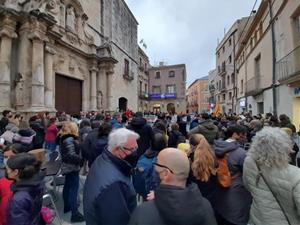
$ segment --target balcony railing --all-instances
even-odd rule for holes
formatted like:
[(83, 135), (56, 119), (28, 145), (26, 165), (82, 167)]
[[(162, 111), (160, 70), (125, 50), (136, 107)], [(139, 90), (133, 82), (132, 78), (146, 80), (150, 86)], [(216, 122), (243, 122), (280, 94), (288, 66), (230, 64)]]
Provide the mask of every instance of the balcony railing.
[(300, 45), (291, 52), (276, 63), (276, 74), (277, 80), (281, 81), (282, 82), (291, 79), (300, 74)]
[(131, 70), (128, 74), (128, 72), (124, 72), (123, 77), (125, 79), (130, 81), (134, 80), (134, 74)]
[(250, 96), (261, 94), (259, 93), (263, 92), (263, 78), (262, 76), (259, 76), (255, 77), (251, 79), (246, 82), (246, 95), (250, 95)]

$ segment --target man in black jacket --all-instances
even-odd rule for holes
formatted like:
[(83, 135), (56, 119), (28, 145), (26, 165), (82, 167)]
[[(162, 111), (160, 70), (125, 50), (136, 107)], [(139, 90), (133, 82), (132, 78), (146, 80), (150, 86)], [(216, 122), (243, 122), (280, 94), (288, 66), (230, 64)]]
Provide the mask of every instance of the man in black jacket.
[(133, 213), (129, 225), (151, 225), (155, 224), (164, 225), (217, 225), (214, 215), (214, 213), (210, 204), (207, 199), (203, 198), (197, 186), (194, 184), (187, 186), (186, 181), (189, 175), (190, 165), (189, 161), (185, 153), (177, 149), (171, 148), (167, 148), (159, 153), (155, 167), (156, 172), (158, 173), (161, 180), (161, 185), (155, 190), (155, 200), (147, 202), (139, 206)]
[(136, 133), (125, 128), (120, 128), (111, 132), (109, 136), (108, 147), (93, 163), (85, 183), (83, 201), (86, 224), (91, 225), (126, 225), (129, 221), (131, 212), (136, 208), (136, 195), (131, 180), (131, 174), (132, 168), (127, 159), (137, 148), (137, 140), (140, 136)]
[(141, 112), (137, 112), (130, 123), (127, 128), (137, 133), (140, 137), (137, 142), (138, 144), (138, 149), (136, 153), (131, 157), (131, 161), (130, 159), (132, 165), (135, 166), (136, 163), (140, 156), (144, 154), (146, 150), (150, 148), (152, 137), (153, 139), (153, 131), (151, 127), (147, 122), (145, 118), (143, 118), (143, 114)]
[(4, 110), (2, 113), (3, 116), (0, 121), (0, 135), (2, 135), (5, 131), (6, 126), (8, 125), (9, 119), (8, 119), (11, 115), (12, 117), (12, 112), (9, 110)]

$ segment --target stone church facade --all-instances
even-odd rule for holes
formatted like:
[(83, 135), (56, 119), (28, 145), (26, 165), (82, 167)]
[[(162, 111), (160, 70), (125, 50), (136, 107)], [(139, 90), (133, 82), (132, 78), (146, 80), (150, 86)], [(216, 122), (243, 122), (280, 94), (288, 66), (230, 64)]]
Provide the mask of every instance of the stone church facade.
[(77, 113), (81, 111), (96, 111), (103, 110), (114, 111), (129, 108), (137, 111), (138, 98), (137, 93), (138, 49), (137, 38), (137, 27), (138, 23), (123, 0), (0, 0), (0, 111), (7, 109), (12, 109), (16, 111), (27, 113), (42, 111), (65, 111), (69, 113)]

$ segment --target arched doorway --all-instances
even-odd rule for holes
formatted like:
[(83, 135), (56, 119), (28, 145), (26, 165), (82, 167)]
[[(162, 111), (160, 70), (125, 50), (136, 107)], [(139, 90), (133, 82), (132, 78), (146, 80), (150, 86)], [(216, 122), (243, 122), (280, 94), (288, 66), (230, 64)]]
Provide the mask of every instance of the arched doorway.
[(175, 105), (172, 103), (168, 103), (167, 106), (167, 112), (175, 113)]
[(123, 111), (124, 113), (127, 109), (127, 105), (128, 101), (126, 98), (122, 97), (120, 98), (119, 99), (119, 111)]

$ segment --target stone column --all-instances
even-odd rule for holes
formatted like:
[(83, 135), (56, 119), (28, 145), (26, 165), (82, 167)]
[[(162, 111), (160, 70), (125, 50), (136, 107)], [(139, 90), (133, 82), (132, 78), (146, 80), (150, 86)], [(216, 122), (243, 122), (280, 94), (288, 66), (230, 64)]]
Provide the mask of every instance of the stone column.
[(44, 107), (45, 100), (44, 85), (45, 84), (44, 79), (44, 44), (43, 40), (36, 38), (35, 37), (32, 41), (32, 86), (31, 101), (31, 105), (33, 108), (36, 107)]
[(90, 109), (93, 111), (97, 111), (97, 72), (98, 70), (94, 67), (93, 67), (90, 72), (91, 72), (91, 85), (90, 102), (91, 100)]
[(47, 44), (45, 50), (45, 105), (48, 109), (53, 110), (54, 110), (55, 106), (54, 105), (54, 94), (53, 89), (54, 91), (54, 85), (53, 80), (54, 82), (53, 75), (54, 77), (53, 64), (53, 57), (55, 53), (55, 51), (51, 45)]
[(107, 79), (105, 66), (101, 65), (100, 65), (99, 69), (98, 84), (98, 93), (101, 92), (102, 94), (102, 99), (99, 99), (99, 108), (102, 110), (107, 110)]
[(107, 72), (106, 75), (107, 79), (106, 77), (107, 85), (107, 110), (109, 111), (113, 111), (112, 106), (112, 77), (113, 73), (109, 72)]
[(11, 59), (12, 43), (12, 39), (17, 37), (17, 33), (16, 35), (15, 30), (16, 23), (9, 15), (5, 15), (1, 22), (2, 28), (0, 31), (1, 44), (0, 45), (0, 100), (1, 98), (0, 105), (0, 110), (6, 109), (10, 109), (12, 105), (11, 102)]

